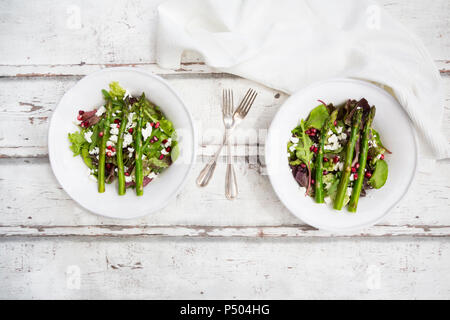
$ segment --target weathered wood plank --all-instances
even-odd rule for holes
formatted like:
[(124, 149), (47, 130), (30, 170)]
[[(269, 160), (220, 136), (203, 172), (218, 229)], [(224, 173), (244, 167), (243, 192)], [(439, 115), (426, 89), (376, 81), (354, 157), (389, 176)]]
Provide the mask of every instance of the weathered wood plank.
[[(129, 234), (147, 236), (163, 235), (168, 236), (250, 236), (263, 230), (263, 234), (296, 237), (319, 237), (331, 234), (315, 230), (305, 225), (287, 211), (274, 193), (263, 169), (257, 164), (237, 163), (236, 168), (241, 193), (236, 201), (228, 201), (224, 196), (224, 187), (225, 165), (218, 165), (215, 176), (207, 188), (198, 188), (195, 184), (195, 179), (203, 164), (199, 162), (190, 176), (186, 186), (177, 198), (163, 210), (147, 217), (130, 220), (121, 220), (109, 219), (90, 214), (73, 202), (59, 185), (53, 175), (46, 159), (2, 159), (0, 163), (0, 203), (2, 203), (2, 214), (0, 218), (0, 236), (29, 235), (37, 236), (92, 235), (112, 235), (121, 236)], [(446, 163), (440, 162), (427, 173), (419, 173), (406, 197), (379, 225), (352, 235), (359, 236), (379, 236), (383, 235), (402, 236), (408, 235), (433, 236), (449, 235), (450, 217), (450, 202), (448, 190), (450, 171)], [(174, 226), (174, 230), (169, 230), (170, 226)]]
[(449, 242), (441, 239), (364, 239), (360, 241), (353, 239), (304, 239), (300, 241), (285, 239), (198, 239), (124, 238), (106, 239), (92, 238), (85, 241), (61, 238), (36, 241), (27, 239), (10, 241), (3, 239), (0, 244), (0, 299), (211, 299), (450, 299)]
[[(47, 157), (47, 138), (48, 126), (51, 115), (64, 93), (80, 79), (77, 75), (58, 78), (51, 78), (39, 77), (31, 79), (13, 78), (0, 78), (0, 157)], [(271, 121), (281, 105), (286, 100), (287, 95), (257, 84), (248, 80), (228, 75), (220, 74), (212, 78), (198, 77), (188, 79), (176, 77), (170, 77), (166, 80), (175, 88), (191, 112), (197, 125), (199, 145), (203, 147), (220, 143), (222, 138), (221, 130), (223, 126), (220, 114), (220, 94), (223, 88), (233, 88), (237, 99), (243, 96), (249, 86), (258, 90), (259, 94), (254, 106), (246, 119), (240, 126), (235, 143), (239, 145), (256, 144), (264, 144), (264, 138)], [(446, 87), (446, 108), (442, 123), (444, 132), (450, 137), (450, 77), (444, 77), (444, 83)], [(214, 150), (209, 148), (203, 148), (208, 152)]]
[(269, 238), (274, 237), (297, 238), (306, 238), (310, 237), (319, 238), (342, 238), (357, 237), (361, 238), (382, 237), (450, 237), (450, 226), (406, 225), (402, 226), (382, 225), (377, 225), (358, 232), (334, 233), (318, 230), (307, 225), (298, 225), (286, 226), (282, 225), (272, 226), (238, 226), (234, 227), (226, 226), (179, 226), (175, 225), (163, 226), (143, 226), (121, 225), (113, 225), (64, 226), (21, 225), (19, 226), (0, 226), (0, 237), (76, 237), (81, 236), (86, 237), (168, 237), (209, 238), (238, 237), (247, 238), (260, 237)]
[[(61, 0), (56, 4), (50, 0), (43, 0), (38, 3), (8, 0), (0, 2), (0, 43), (4, 44), (0, 53), (0, 64), (5, 65), (51, 65), (104, 64), (155, 63), (155, 47), (156, 7), (163, 0), (137, 0), (133, 1), (119, 0), (114, 2), (114, 6), (107, 0), (100, 0), (87, 4), (83, 1)], [(380, 0), (379, 4), (420, 38), (436, 60), (450, 60), (450, 44), (447, 40), (450, 35), (448, 21), (449, 1), (438, 1)], [(185, 61), (194, 62), (196, 58), (187, 56)]]

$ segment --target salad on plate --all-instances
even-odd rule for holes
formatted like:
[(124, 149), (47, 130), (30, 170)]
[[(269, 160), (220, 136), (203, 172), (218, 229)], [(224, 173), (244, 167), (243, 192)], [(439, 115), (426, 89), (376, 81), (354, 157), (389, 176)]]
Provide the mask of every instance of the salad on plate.
[(144, 93), (139, 96), (134, 97), (117, 82), (110, 82), (108, 91), (102, 90), (105, 105), (89, 110), (79, 110), (75, 120), (79, 131), (68, 134), (71, 149), (74, 156), (81, 156), (88, 169), (88, 174), (93, 180), (97, 181), (99, 194), (105, 192), (105, 184), (111, 184), (117, 179), (118, 194), (123, 196), (128, 188), (134, 188), (137, 196), (142, 196), (144, 187), (146, 186), (167, 168), (175, 162), (179, 154), (179, 150), (176, 131), (171, 121), (166, 118), (160, 108), (147, 99)]
[(331, 103), (327, 104), (320, 100), (321, 104), (311, 110), (307, 118), (300, 121), (299, 125), (292, 130), (292, 135), (287, 145), (289, 166), (295, 179), (301, 187), (305, 189), (305, 194), (314, 198), (317, 203), (325, 203), (332, 204), (334, 209), (339, 210), (346, 206), (350, 212), (356, 212), (359, 198), (365, 196), (368, 190), (381, 188), (386, 182), (388, 175), (388, 166), (385, 160), (385, 154), (391, 153), (383, 144), (379, 134), (372, 126), (375, 115), (375, 106), (370, 106), (366, 99), (362, 98), (358, 101), (349, 99), (343, 105), (335, 106)]

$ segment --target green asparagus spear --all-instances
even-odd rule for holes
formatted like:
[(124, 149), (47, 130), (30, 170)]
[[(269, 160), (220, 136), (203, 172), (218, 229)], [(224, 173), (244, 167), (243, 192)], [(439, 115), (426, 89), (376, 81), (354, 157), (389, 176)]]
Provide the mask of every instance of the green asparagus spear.
[(346, 193), (349, 179), (351, 172), (351, 167), (355, 146), (358, 138), (360, 125), (362, 116), (362, 109), (357, 109), (353, 116), (352, 123), (351, 135), (346, 147), (344, 166), (344, 170), (341, 177), (337, 191), (334, 203), (334, 209), (341, 210), (343, 206), (344, 200)]
[(143, 195), (143, 173), (142, 156), (143, 152), (142, 137), (143, 112), (142, 103), (142, 99), (146, 99), (143, 93), (139, 102), (138, 118), (136, 127), (135, 138), (135, 175), (136, 193), (139, 197)]
[(319, 144), (318, 153), (315, 160), (315, 199), (317, 203), (324, 203), (323, 177), (323, 164), (324, 146), (327, 133), (331, 125), (333, 125), (337, 115), (337, 110), (335, 110), (328, 118), (323, 125), (321, 130), (321, 134)]
[(108, 101), (106, 105), (106, 117), (103, 126), (103, 131), (101, 131), (102, 137), (99, 151), (98, 174), (98, 192), (101, 193), (105, 192), (105, 171), (106, 143), (109, 137), (110, 125), (112, 113), (112, 102)]
[(121, 125), (120, 125), (117, 144), (116, 147), (116, 156), (118, 171), (118, 194), (123, 196), (126, 192), (125, 181), (125, 176), (123, 158), (123, 147), (124, 133), (127, 125), (128, 119), (128, 99), (126, 99), (122, 113)]
[(361, 141), (361, 149), (359, 159), (358, 178), (354, 183), (352, 193), (349, 204), (348, 209), (351, 212), (356, 212), (357, 207), (363, 183), (367, 158), (368, 152), (368, 142), (370, 138), (371, 128), (373, 119), (375, 115), (375, 107), (373, 106), (370, 110), (370, 112), (367, 117)]

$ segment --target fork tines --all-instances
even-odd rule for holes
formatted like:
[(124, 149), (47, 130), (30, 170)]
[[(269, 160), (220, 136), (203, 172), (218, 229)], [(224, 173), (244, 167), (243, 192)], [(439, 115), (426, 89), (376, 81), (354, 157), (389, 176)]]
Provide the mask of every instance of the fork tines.
[(247, 114), (255, 99), (257, 95), (257, 93), (255, 90), (251, 89), (249, 89), (241, 102), (236, 110), (236, 113), (238, 113), (244, 116)]
[(227, 114), (232, 114), (233, 110), (234, 103), (233, 100), (233, 91), (230, 89), (223, 89), (223, 98), (222, 111), (224, 115)]

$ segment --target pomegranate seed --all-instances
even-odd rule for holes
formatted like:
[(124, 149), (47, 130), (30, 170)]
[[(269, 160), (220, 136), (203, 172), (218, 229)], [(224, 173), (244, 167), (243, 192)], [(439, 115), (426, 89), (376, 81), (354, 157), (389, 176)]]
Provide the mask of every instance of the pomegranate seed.
[(311, 132), (315, 134), (317, 133), (317, 129), (313, 128), (311, 128)]
[(125, 176), (128, 176), (131, 175), (127, 172), (125, 172)]
[(372, 158), (372, 156), (368, 156), (367, 159), (367, 160), (371, 160)]
[(323, 172), (323, 175), (327, 175), (328, 173), (327, 169), (326, 171), (325, 169)]
[(107, 163), (106, 166), (107, 169), (110, 169), (111, 167), (111, 163)]
[(151, 127), (154, 127), (155, 124), (152, 122), (150, 123)]
[(334, 126), (337, 126), (337, 121), (335, 120), (334, 122)]
[(314, 147), (315, 148), (313, 144), (310, 148), (310, 151), (314, 151)]
[(155, 142), (159, 140), (158, 137), (155, 136), (153, 137), (154, 141)]
[(82, 116), (80, 115), (78, 115), (77, 118), (77, 120), (80, 120), (78, 121), (82, 120)]
[(116, 152), (116, 150), (113, 146), (111, 149), (112, 152)]
[(162, 142), (162, 144), (166, 144), (167, 143), (167, 139), (164, 139)]
[(323, 160), (324, 162), (328, 162), (330, 160), (328, 158), (324, 157)]
[(337, 156), (336, 156), (333, 158), (333, 162), (336, 163), (340, 162), (339, 161), (339, 157)]
[(101, 136), (102, 138), (104, 134), (101, 130), (99, 133), (100, 138)]
[(166, 151), (169, 152), (171, 151), (171, 147), (170, 146), (166, 148)]
[(355, 167), (357, 170), (360, 166), (360, 164), (358, 163), (357, 164), (356, 162)]
[(308, 135), (310, 135), (310, 130), (308, 129), (304, 132)]
[(355, 173), (356, 172), (356, 168), (354, 167), (352, 167), (351, 170), (352, 173)]
[(165, 157), (164, 156), (162, 153), (159, 157), (159, 160), (161, 160)]
[(83, 122), (79, 125), (83, 128), (85, 127), (85, 122)]
[(84, 111), (83, 110), (79, 110), (78, 114), (79, 112), (79, 115), (83, 115), (84, 113)]
[(106, 149), (111, 150), (112, 148), (112, 146), (110, 145), (106, 147), (108, 148)]
[(315, 180), (313, 179), (311, 179), (311, 184), (314, 184), (315, 182)]
[(155, 128), (159, 128), (160, 124), (158, 121), (155, 125)]
[(128, 131), (129, 133), (133, 133), (133, 128), (129, 128)]
[(305, 163), (301, 163), (300, 167), (301, 166), (303, 168), (307, 167), (306, 166), (306, 164)]
[(317, 153), (318, 151), (318, 147), (314, 147), (314, 153)]
[(380, 156), (380, 160), (383, 160), (384, 158), (384, 154), (381, 154)]
[(109, 151), (105, 154), (109, 157), (113, 156), (111, 155), (113, 154)]
[(356, 172), (354, 175), (354, 179), (357, 180), (358, 179), (358, 175)]
[(366, 172), (365, 175), (368, 179), (369, 178), (372, 176), (372, 173), (370, 172)]
[(115, 119), (114, 122), (115, 123), (117, 124), (121, 122), (120, 121), (119, 119)]

